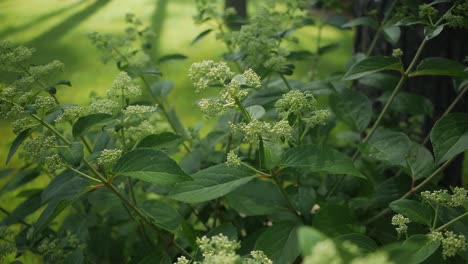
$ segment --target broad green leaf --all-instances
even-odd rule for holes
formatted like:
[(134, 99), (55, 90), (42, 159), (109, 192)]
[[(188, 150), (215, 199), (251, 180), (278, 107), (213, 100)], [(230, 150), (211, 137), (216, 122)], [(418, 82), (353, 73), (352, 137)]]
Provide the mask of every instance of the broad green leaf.
[(406, 165), (405, 159), (408, 152), (410, 150), (411, 142), (407, 135), (401, 132), (396, 132), (389, 130), (379, 128), (370, 139), (366, 144), (361, 144), (359, 147), (360, 151), (367, 157), (373, 159), (387, 162), (392, 165)]
[(415, 71), (411, 72), (409, 75), (410, 77), (428, 75), (441, 75), (455, 77), (468, 77), (468, 71), (466, 71), (464, 65), (456, 61), (450, 59), (439, 57), (433, 57), (422, 60)]
[(360, 78), (379, 71), (390, 70), (403, 71), (403, 66), (399, 59), (392, 57), (379, 57), (370, 57), (362, 60), (354, 64), (343, 77), (344, 80), (352, 80)]
[(431, 226), (432, 221), (434, 217), (432, 209), (428, 207), (417, 201), (410, 200), (406, 199), (401, 199), (391, 203), (389, 206), (394, 212), (401, 214), (407, 217), (411, 220), (415, 222), (429, 226)]
[(429, 25), (424, 27), (424, 34), (426, 38), (427, 39), (429, 40), (436, 37), (443, 31), (444, 27), (443, 23), (442, 25), (437, 26)]
[[(34, 225), (34, 230), (33, 237), (35, 237), (39, 234), (50, 224), (54, 221), (54, 219), (70, 205), (75, 201), (73, 200), (55, 200), (51, 202), (50, 202), (41, 214), (38, 219)], [(77, 196), (76, 199), (78, 198)]]
[[(412, 115), (423, 115), (432, 116), (434, 108), (432, 102), (426, 97), (410, 93), (404, 92), (399, 92), (396, 96), (393, 102), (389, 108), (395, 111)], [(388, 91), (381, 96), (378, 100), (384, 103), (388, 101), (391, 93)]]
[(265, 158), (264, 162), (263, 167), (267, 169), (272, 169), (276, 167), (280, 164), (282, 155), (283, 155), (283, 148), (277, 143), (268, 141), (264, 141), (264, 146)]
[(464, 113), (453, 113), (447, 115), (436, 123), (433, 128), (430, 135), (436, 161), (439, 164), (451, 159), (457, 155), (468, 149), (468, 114)]
[(72, 142), (71, 146), (64, 147), (60, 147), (58, 150), (59, 154), (63, 159), (65, 162), (74, 167), (79, 166), (83, 158), (84, 154), (83, 149), (83, 145), (79, 142)]
[(334, 50), (335, 50), (340, 47), (340, 44), (338, 43), (332, 43), (322, 46), (318, 49), (318, 53), (319, 55), (323, 55)]
[(383, 29), (383, 33), (384, 37), (391, 45), (395, 46), (397, 45), (401, 35), (401, 31), (399, 27), (398, 26), (390, 25), (388, 26), (387, 26)]
[(287, 222), (278, 222), (271, 227), (264, 231), (257, 240), (255, 246), (255, 250), (260, 250), (264, 252), (274, 263), (293, 263), (295, 259), (300, 255), (300, 249), (298, 244), (297, 231), (297, 227), (295, 223)]
[(257, 180), (253, 180), (235, 190), (226, 196), (227, 203), (234, 209), (239, 212), (248, 216), (267, 215), (281, 211), (288, 210), (287, 202), (285, 200), (275, 184), (269, 181)]
[(175, 134), (170, 132), (161, 132), (163, 133), (149, 135), (145, 137), (137, 144), (136, 148), (148, 148), (161, 149), (161, 150), (173, 148), (177, 147), (183, 140), (181, 136)]
[(184, 60), (188, 58), (187, 56), (183, 54), (176, 53), (174, 54), (170, 54), (164, 55), (159, 58), (158, 62), (161, 63), (172, 60)]
[(315, 58), (316, 55), (312, 52), (307, 50), (299, 50), (297, 51), (292, 51), (288, 54), (287, 59), (290, 60), (310, 60), (314, 58)]
[(352, 128), (358, 131), (362, 131), (367, 128), (371, 120), (372, 114), (372, 104), (368, 98), (363, 94), (359, 92), (349, 89), (345, 89), (340, 93), (336, 94), (332, 94), (330, 98), (330, 106), (337, 117), (348, 125)]
[(353, 161), (348, 157), (346, 155), (326, 146), (308, 145), (304, 145), (289, 149), (283, 156), (282, 166), (287, 167), (305, 168), (314, 172), (321, 172), (331, 174), (342, 174), (355, 176), (365, 178), (354, 166)]
[(79, 176), (74, 172), (70, 170), (66, 170), (54, 177), (52, 180), (43, 191), (41, 195), (41, 200), (43, 204), (47, 203), (53, 200), (71, 200), (76, 194), (80, 192), (84, 189), (89, 185), (88, 181), (83, 178)]
[(6, 164), (8, 164), (11, 159), (14, 155), (22, 143), (33, 133), (34, 129), (30, 128), (23, 131), (15, 138), (10, 147), (6, 160)]
[(169, 80), (161, 80), (163, 81), (158, 81), (152, 84), (150, 88), (152, 94), (157, 97), (167, 97), (172, 90), (174, 85), (174, 82)]
[(351, 234), (346, 234), (337, 237), (333, 240), (341, 242), (348, 241), (359, 247), (362, 253), (367, 254), (365, 253), (370, 253), (375, 251), (379, 248), (375, 241), (370, 238), (370, 237), (357, 233), (349, 233)]
[(177, 211), (174, 207), (168, 204), (161, 201), (152, 199), (153, 200), (145, 200), (141, 206), (141, 207), (150, 217), (153, 222), (160, 227), (169, 231), (174, 232), (179, 226), (181, 222), (181, 217)]
[(213, 31), (213, 29), (208, 29), (204, 31), (203, 31), (196, 36), (191, 43), (191, 45), (193, 45), (199, 41)]
[(396, 76), (389, 74), (381, 72), (377, 72), (366, 76), (358, 80), (359, 84), (373, 88), (381, 90), (386, 90), (393, 91), (395, 87), (396, 87), (398, 83), (400, 78)]
[(252, 106), (246, 107), (247, 112), (248, 112), (252, 119), (257, 119), (257, 120), (261, 118), (265, 115), (266, 111), (265, 110), (262, 106), (258, 105), (254, 105)]
[(102, 125), (103, 125), (111, 121), (112, 115), (103, 113), (96, 113), (98, 114), (93, 114), (82, 117), (81, 117), (77, 120), (73, 126), (73, 128), (72, 133), (74, 137), (79, 137), (90, 129), (95, 126)]
[(411, 176), (416, 180), (427, 177), (435, 168), (434, 159), (431, 152), (426, 148), (412, 141), (411, 147), (406, 160), (407, 165), (405, 168), (407, 173)]
[(343, 28), (349, 28), (359, 26), (365, 26), (369, 27), (373, 29), (377, 29), (379, 25), (379, 24), (374, 18), (370, 17), (361, 17), (354, 19), (342, 25)]
[(328, 204), (320, 209), (313, 219), (312, 224), (317, 229), (326, 234), (333, 236), (337, 236), (352, 233), (355, 229), (356, 222), (355, 217), (351, 209), (346, 206), (342, 205), (334, 204)]
[(410, 244), (417, 250), (413, 250), (408, 256), (401, 260), (406, 264), (417, 264), (422, 262), (432, 255), (440, 246), (440, 242), (430, 240), (426, 235), (417, 234), (419, 235), (414, 235), (407, 239), (402, 245), (403, 248)]
[(231, 223), (225, 223), (227, 224), (223, 224), (212, 229), (205, 235), (210, 238), (211, 237), (221, 234), (228, 237), (230, 240), (234, 240), (237, 241), (238, 239), (238, 233), (236, 227)]
[(407, 16), (402, 19), (395, 24), (397, 26), (409, 26), (417, 24), (421, 24), (424, 22), (419, 17), (413, 16)]
[(187, 181), (176, 184), (169, 197), (176, 200), (188, 203), (198, 203), (215, 199), (231, 192), (252, 180), (256, 177), (255, 173), (245, 168), (236, 168), (228, 167), (224, 164), (213, 166), (198, 172), (196, 174), (192, 175), (193, 179), (192, 181)]
[(327, 237), (327, 236), (322, 233), (318, 230), (312, 227), (308, 226), (303, 226), (298, 229), (298, 239), (300, 248), (303, 256), (307, 256), (311, 254), (312, 250), (318, 242), (322, 241), (328, 238)]
[(22, 220), (27, 216), (33, 213), (39, 209), (42, 206), (40, 196), (41, 196), (41, 192), (40, 191), (36, 191), (33, 195), (31, 195), (28, 199), (21, 203), (8, 215), (2, 220), (1, 225), (11, 225), (17, 223)]
[(305, 184), (301, 184), (300, 186), (292, 188), (292, 190), (287, 188), (287, 192), (289, 199), (293, 204), (297, 211), (301, 212), (304, 215), (309, 215), (317, 199), (317, 195), (315, 189), (315, 187), (311, 186), (306, 186)]
[(119, 159), (113, 169), (114, 173), (138, 179), (147, 182), (160, 185), (172, 185), (179, 182), (191, 180), (191, 177), (184, 172), (177, 164), (177, 163), (160, 150), (150, 149), (136, 149), (125, 154)]
[(24, 170), (20, 170), (14, 175), (12, 179), (5, 184), (3, 186), (0, 190), (0, 194), (1, 192), (2, 194), (6, 192), (12, 191), (25, 184), (33, 180), (40, 175), (40, 171), (37, 167), (32, 169)]

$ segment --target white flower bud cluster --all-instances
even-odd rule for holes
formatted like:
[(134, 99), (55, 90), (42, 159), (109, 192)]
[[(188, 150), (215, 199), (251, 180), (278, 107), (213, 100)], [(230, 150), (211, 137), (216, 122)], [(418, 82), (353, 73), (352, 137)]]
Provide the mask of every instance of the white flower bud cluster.
[(124, 115), (142, 115), (150, 113), (155, 112), (157, 108), (156, 106), (138, 105), (131, 105), (122, 111)]
[(304, 258), (303, 264), (342, 264), (343, 262), (337, 249), (335, 245), (332, 240), (328, 239), (319, 242), (314, 246), (311, 252), (308, 256)]
[(34, 51), (34, 49), (27, 48), (22, 46), (15, 47), (12, 43), (8, 41), (0, 40), (0, 71), (4, 71), (21, 72), (22, 70), (18, 65), (31, 58)]
[(111, 87), (107, 92), (107, 96), (110, 98), (117, 98), (123, 95), (130, 98), (140, 96), (142, 93), (140, 87), (135, 84), (131, 78), (126, 72), (123, 71), (118, 74)]
[(56, 71), (60, 71), (64, 69), (65, 65), (61, 62), (57, 60), (48, 63), (44, 65), (33, 66), (29, 68), (29, 72), (36, 78), (39, 78), (47, 75), (51, 73)]
[(45, 162), (50, 172), (53, 172), (60, 169), (64, 167), (64, 164), (65, 166), (63, 159), (58, 154), (54, 154), (45, 158)]
[(189, 73), (190, 78), (193, 82), (196, 89), (196, 93), (206, 90), (210, 86), (219, 86), (223, 87), (217, 98), (204, 99), (200, 100), (198, 104), (205, 118), (211, 118), (216, 116), (223, 112), (230, 107), (235, 107), (236, 104), (244, 99), (249, 93), (248, 88), (257, 88), (261, 86), (261, 78), (251, 69), (246, 70), (243, 74), (234, 76), (234, 74), (224, 62), (216, 62), (210, 60), (192, 64)]
[(49, 96), (44, 96), (38, 95), (35, 99), (34, 103), (34, 107), (37, 109), (42, 109), (46, 110), (51, 108), (55, 106), (55, 102), (53, 98)]
[(321, 126), (325, 125), (331, 120), (333, 115), (332, 114), (329, 110), (317, 110), (313, 112), (313, 116), (304, 119), (304, 120), (308, 126), (309, 125), (312, 129), (313, 128), (317, 126)]
[(433, 241), (438, 241), (442, 243), (442, 254), (444, 259), (455, 256), (458, 252), (463, 251), (466, 249), (465, 235), (458, 234), (458, 235), (451, 231), (445, 231), (442, 235), (442, 232), (432, 231), (432, 232), (428, 234), (429, 239)]
[(464, 206), (464, 204), (468, 202), (468, 193), (466, 189), (458, 187), (453, 188), (453, 195), (449, 194), (447, 190), (437, 190), (432, 192), (428, 191), (421, 192), (421, 196), (424, 200), (428, 202), (450, 207), (459, 207)]
[(222, 263), (229, 264), (274, 264), (262, 251), (251, 251), (249, 255), (253, 258), (243, 258), (237, 254), (236, 255), (236, 250), (240, 248), (240, 242), (232, 241), (222, 234), (220, 234), (209, 238), (205, 236), (196, 240), (204, 258), (201, 262), (197, 261), (191, 262), (184, 257), (183, 256), (178, 258), (176, 264), (186, 264), (190, 263), (197, 264), (218, 264)]
[(56, 139), (55, 136), (40, 136), (29, 140), (23, 144), (23, 148), (25, 152), (26, 151), (28, 158), (31, 158), (32, 160), (39, 161), (48, 156), (47, 151), (51, 148), (55, 146)]
[(311, 112), (317, 108), (317, 102), (313, 95), (304, 93), (297, 90), (293, 90), (285, 94), (283, 94), (282, 98), (275, 103), (275, 107), (279, 114), (283, 119), (286, 119), (292, 114), (299, 116), (303, 114), (307, 114)]
[(237, 154), (232, 150), (227, 154), (226, 166), (227, 165), (229, 167), (239, 167), (241, 165), (241, 161)]
[(100, 155), (98, 159), (97, 160), (97, 164), (98, 164), (104, 167), (110, 167), (119, 159), (122, 154), (122, 150), (118, 149), (105, 149), (103, 150), (102, 150)]
[(28, 128), (31, 127), (32, 120), (28, 117), (24, 117), (16, 120), (11, 124), (13, 129), (13, 133), (17, 134), (17, 135), (19, 134)]
[(201, 62), (192, 64), (189, 70), (189, 77), (194, 84), (195, 88), (196, 88), (195, 92), (199, 93), (207, 89), (209, 86), (214, 85), (222, 86), (235, 75), (230, 69), (228, 65), (224, 62), (215, 62), (211, 60), (206, 60)]
[(72, 121), (86, 114), (87, 112), (85, 108), (80, 106), (70, 106), (63, 109), (63, 113), (57, 117), (54, 121), (54, 122), (59, 123), (59, 122)]
[(247, 143), (255, 145), (259, 144), (259, 137), (274, 140), (282, 139), (287, 140), (291, 138), (293, 129), (286, 120), (282, 120), (276, 123), (275, 122), (273, 126), (267, 122), (254, 119), (248, 123), (241, 123), (237, 124), (229, 123), (231, 130), (232, 134), (243, 134), (243, 140)]
[(371, 253), (365, 256), (356, 258), (353, 259), (350, 264), (395, 264), (389, 258), (388, 254), (387, 253), (382, 251), (378, 251), (378, 252)]
[(408, 228), (407, 224), (410, 223), (410, 219), (405, 217), (404, 216), (400, 214), (397, 214), (392, 217), (392, 225), (396, 226), (396, 230), (399, 236), (403, 234), (406, 234)]
[(112, 114), (116, 113), (119, 108), (119, 104), (115, 101), (110, 99), (102, 98), (93, 98), (89, 106), (89, 113), (101, 113)]

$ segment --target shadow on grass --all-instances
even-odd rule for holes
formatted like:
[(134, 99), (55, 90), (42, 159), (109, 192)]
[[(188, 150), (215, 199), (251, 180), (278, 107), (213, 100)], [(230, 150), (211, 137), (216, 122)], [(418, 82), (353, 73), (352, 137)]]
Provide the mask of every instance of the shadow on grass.
[(75, 3), (57, 10), (50, 12), (39, 17), (27, 23), (20, 26), (8, 28), (2, 31), (0, 31), (0, 39), (4, 39), (8, 37), (10, 35), (15, 34), (31, 27), (35, 26), (40, 23), (44, 22), (62, 13), (70, 10), (73, 9), (83, 3), (87, 1), (83, 0), (82, 0)]

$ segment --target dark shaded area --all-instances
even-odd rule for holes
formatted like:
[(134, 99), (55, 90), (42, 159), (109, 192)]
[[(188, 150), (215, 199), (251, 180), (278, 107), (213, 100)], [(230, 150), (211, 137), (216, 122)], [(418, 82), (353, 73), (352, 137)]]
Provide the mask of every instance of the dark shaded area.
[(247, 18), (247, 0), (225, 0), (225, 8), (232, 8), (236, 9), (237, 17), (241, 18), (241, 20), (240, 21), (232, 20), (228, 20), (227, 23), (228, 27), (232, 28), (233, 29), (239, 29), (242, 25), (243, 24), (242, 20)]
[(151, 18), (151, 27), (154, 32), (155, 32), (156, 36), (152, 43), (152, 53), (153, 59), (155, 59), (161, 54), (159, 54), (161, 39), (164, 23), (166, 19), (167, 15), (167, 8), (169, 1), (167, 0), (157, 0), (155, 4), (154, 10), (153, 14)]
[[(431, 118), (426, 118), (423, 133), (425, 135), (429, 133), (434, 124), (457, 96), (452, 84), (451, 78), (447, 77), (426, 76), (410, 79), (405, 85), (404, 90), (424, 96), (430, 99), (434, 106), (434, 116)], [(429, 57), (443, 57), (462, 62), (468, 53), (468, 30), (464, 29), (458, 29), (446, 28), (439, 36), (429, 41), (422, 54), (421, 59)], [(402, 27), (402, 34), (397, 47), (393, 47), (389, 44), (381, 37), (378, 42), (374, 51), (373, 55), (391, 55), (393, 48), (400, 48), (404, 53), (402, 59), (405, 65), (409, 65), (410, 62), (424, 37), (423, 26), (413, 27)], [(357, 0), (354, 4), (354, 16), (358, 17), (366, 15), (370, 10), (375, 9), (378, 11), (379, 19), (383, 19), (385, 12), (393, 2), (389, 0), (380, 1), (366, 0)], [(462, 186), (462, 169), (463, 155), (460, 155), (445, 171), (445, 176), (441, 183), (443, 186)], [(365, 52), (373, 38), (375, 31), (370, 30), (366, 27), (359, 27), (356, 32), (354, 44), (355, 52)], [(466, 98), (459, 102), (452, 112), (468, 112), (468, 103)], [(440, 5), (440, 13), (446, 10), (447, 6)], [(431, 148), (430, 143), (426, 147)]]
[(43, 15), (27, 23), (20, 26), (7, 28), (2, 31), (0, 31), (0, 39), (3, 39), (9, 35), (17, 33), (43, 22), (44, 22), (64, 12), (66, 12), (72, 9), (87, 1), (83, 0), (82, 0), (68, 6), (56, 10)]

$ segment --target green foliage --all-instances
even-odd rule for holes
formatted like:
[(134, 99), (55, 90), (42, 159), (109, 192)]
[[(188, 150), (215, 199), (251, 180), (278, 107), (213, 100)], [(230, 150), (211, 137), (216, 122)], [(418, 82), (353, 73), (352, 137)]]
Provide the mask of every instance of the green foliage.
[[(418, 5), (395, 4), (382, 22), (372, 14), (349, 21), (308, 12), (308, 1), (290, 0), (283, 5), (267, 0), (248, 21), (239, 19), (233, 9), (221, 11), (215, 0), (198, 0), (195, 22), (212, 27), (201, 32), (191, 43), (200, 45), (208, 34), (214, 34), (228, 49), (223, 61), (207, 60), (193, 64), (187, 71), (196, 93), (209, 92), (211, 97), (199, 99), (198, 104), (205, 118), (216, 119), (210, 126), (185, 127), (168, 99), (175, 82), (162, 79), (158, 64), (187, 57), (175, 52), (151, 60), (152, 31), (133, 15), (127, 15), (128, 29), (123, 37), (92, 32), (90, 39), (102, 53), (104, 62), (113, 61), (120, 71), (104, 97), (91, 97), (89, 103), (82, 106), (60, 102), (61, 86), (71, 86), (70, 82), (54, 80), (54, 72), (64, 68), (59, 61), (35, 66), (30, 59), (34, 50), (0, 41), (0, 70), (19, 77), (0, 83), (0, 115), (11, 122), (16, 138), (12, 143), (6, 163), (15, 155), (22, 157), (26, 166), (12, 170), (2, 170), (0, 176), (8, 178), (0, 193), (6, 196), (17, 190), (22, 201), (10, 212), (0, 207), (7, 216), (2, 219), (0, 257), (19, 258), (26, 252), (41, 255), (47, 263), (123, 262), (128, 263), (243, 263), (247, 264), (304, 263), (460, 263), (467, 260), (465, 237), (468, 233), (466, 222), (468, 199), (466, 189), (437, 190), (436, 184), (447, 165), (468, 147), (467, 115), (463, 113), (445, 113), (430, 131), (433, 152), (426, 148), (420, 125), (411, 121), (433, 116), (433, 105), (427, 98), (400, 91), (409, 78), (436, 75), (455, 77), (459, 95), (450, 108), (460, 99), (466, 89), (466, 70), (463, 64), (444, 58), (420, 58), (426, 42), (436, 37), (447, 27), (463, 26), (468, 6), (460, 1), (450, 1), (448, 12), (439, 12), (437, 6), (441, 1)], [(292, 50), (288, 42), (297, 42), (293, 31), (306, 30), (314, 23), (319, 30), (331, 26), (343, 28), (366, 26), (376, 31), (375, 41), (381, 36), (397, 47), (402, 26), (424, 25), (426, 36), (407, 67), (400, 61), (404, 51), (396, 48), (390, 56), (372, 56), (372, 44), (366, 56), (356, 53), (345, 73), (330, 73), (326, 80), (316, 80), (318, 60), (328, 51), (339, 47), (334, 43), (323, 45), (318, 34), (316, 51)], [(290, 79), (298, 60), (312, 64), (309, 81)], [(372, 98), (354, 88), (356, 84), (383, 90), (380, 98)], [(37, 189), (30, 188), (28, 182), (46, 175), (52, 178), (46, 187)], [(409, 117), (407, 122), (391, 119), (403, 114)], [(244, 24), (238, 29), (226, 25), (233, 21)], [(336, 3), (327, 2), (326, 7), (333, 7)], [(382, 72), (391, 70), (396, 77)], [(383, 103), (382, 111), (375, 106)]]

